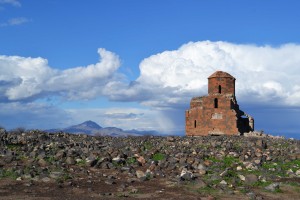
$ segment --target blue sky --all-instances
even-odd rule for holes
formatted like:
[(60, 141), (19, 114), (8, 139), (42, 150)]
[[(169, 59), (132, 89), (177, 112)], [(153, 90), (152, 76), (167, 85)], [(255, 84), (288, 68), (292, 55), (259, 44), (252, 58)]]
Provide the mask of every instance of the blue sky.
[(191, 97), (207, 94), (207, 77), (216, 70), (225, 70), (237, 78), (237, 99), (241, 109), (252, 115), (255, 119), (257, 130), (299, 138), (300, 98), (300, 23), (299, 2), (289, 0), (241, 1), (236, 0), (222, 1), (212, 0), (192, 1), (166, 0), (162, 1), (130, 0), (85, 1), (55, 0), (36, 1), (30, 0), (0, 0), (0, 125), (8, 129), (21, 126), (28, 128), (48, 128), (63, 127), (91, 119), (103, 126), (115, 126), (127, 129), (154, 129), (167, 133), (184, 132), (184, 110), (188, 108)]

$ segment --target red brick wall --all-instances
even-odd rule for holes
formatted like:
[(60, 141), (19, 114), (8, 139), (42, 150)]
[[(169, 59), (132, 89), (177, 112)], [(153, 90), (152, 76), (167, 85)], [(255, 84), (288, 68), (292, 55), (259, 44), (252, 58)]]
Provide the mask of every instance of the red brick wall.
[(234, 78), (226, 77), (217, 77), (215, 78), (208, 78), (208, 94), (214, 94), (219, 93), (219, 84), (221, 87), (221, 94), (231, 94), (235, 95), (235, 80)]
[[(227, 98), (222, 95), (218, 95), (218, 108), (214, 108), (214, 100), (216, 96), (211, 96), (203, 97), (203, 107), (196, 107), (186, 111), (186, 132), (188, 136), (197, 135), (219, 134), (223, 134), (230, 135), (239, 134), (237, 123), (237, 112), (231, 108), (231, 99)], [(195, 119), (196, 121), (196, 128), (195, 125)]]

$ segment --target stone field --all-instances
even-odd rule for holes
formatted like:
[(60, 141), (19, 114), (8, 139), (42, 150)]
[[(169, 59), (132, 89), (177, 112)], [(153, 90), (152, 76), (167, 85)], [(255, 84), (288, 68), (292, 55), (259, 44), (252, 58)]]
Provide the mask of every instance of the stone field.
[(186, 137), (165, 137), (153, 136), (131, 137), (99, 137), (84, 135), (75, 135), (64, 133), (48, 133), (40, 131), (14, 131), (8, 132), (1, 128), (0, 133), (0, 199), (156, 199), (300, 199), (300, 141), (296, 140), (268, 137), (220, 136)]

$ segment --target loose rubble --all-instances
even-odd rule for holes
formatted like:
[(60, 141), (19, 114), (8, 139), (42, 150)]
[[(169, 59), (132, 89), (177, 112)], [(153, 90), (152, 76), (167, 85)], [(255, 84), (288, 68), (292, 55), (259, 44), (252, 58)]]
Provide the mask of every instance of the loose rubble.
[[(19, 133), (6, 131), (1, 128), (0, 133), (0, 181), (9, 178), (25, 184), (30, 188), (37, 184), (53, 183), (62, 188), (69, 187), (76, 187), (83, 181), (90, 185), (101, 183), (116, 188), (110, 192), (98, 193), (100, 197), (134, 197), (143, 191), (138, 185), (146, 184), (152, 181), (163, 181), (166, 187), (180, 187), (176, 190), (186, 190), (190, 187), (196, 188), (197, 194), (204, 198), (221, 195), (242, 195), (246, 198), (263, 199), (263, 195), (255, 193), (256, 188), (271, 192), (277, 192), (281, 190), (281, 182), (294, 184), (299, 190), (300, 176), (300, 141), (266, 137), (220, 136), (192, 137), (165, 137), (153, 136), (131, 137), (110, 137), (79, 135), (74, 135), (61, 132), (57, 133), (48, 133), (36, 130)], [(153, 195), (167, 192), (163, 188)], [(91, 186), (90, 191), (95, 191)]]

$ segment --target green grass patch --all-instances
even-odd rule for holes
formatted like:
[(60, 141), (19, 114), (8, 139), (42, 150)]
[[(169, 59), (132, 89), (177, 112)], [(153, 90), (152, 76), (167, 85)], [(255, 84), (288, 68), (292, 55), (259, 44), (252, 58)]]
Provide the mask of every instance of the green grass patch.
[(200, 144), (195, 147), (199, 148), (201, 150), (205, 149), (205, 150), (211, 145), (205, 144)]
[(230, 167), (234, 164), (236, 163), (240, 163), (239, 159), (237, 158), (235, 158), (231, 156), (226, 156), (223, 160), (223, 165), (224, 163), (225, 167)]
[(240, 143), (234, 143), (233, 146), (233, 150), (239, 151), (243, 150), (242, 144)]
[(288, 142), (279, 142), (281, 143), (277, 143), (273, 144), (273, 147), (278, 148), (282, 148), (280, 149), (285, 148), (289, 147), (289, 146)]
[(273, 182), (268, 181), (264, 182), (260, 181), (258, 181), (252, 184), (253, 187), (265, 187), (271, 184)]
[(9, 178), (16, 179), (18, 177), (16, 172), (12, 170), (8, 169), (3, 169), (1, 170), (0, 171), (0, 178)]
[(213, 180), (209, 183), (212, 185), (216, 185), (220, 183), (221, 182), (218, 178), (217, 180)]
[(276, 188), (274, 192), (275, 193), (283, 193), (283, 192), (280, 188)]
[(243, 194), (245, 194), (249, 192), (249, 189), (244, 187), (238, 190)]
[(49, 163), (51, 163), (55, 161), (55, 158), (52, 156), (48, 157), (45, 157), (44, 160)]
[(126, 163), (129, 164), (133, 164), (137, 162), (136, 160), (137, 159), (133, 157), (129, 157), (126, 159)]
[(20, 148), (23, 146), (19, 144), (7, 144), (6, 146), (9, 150), (13, 151), (17, 151), (21, 149)]
[(69, 180), (73, 179), (73, 177), (68, 173), (62, 173), (64, 174), (57, 179), (56, 178), (56, 182), (61, 183), (66, 181)]
[(150, 150), (154, 147), (153, 146), (150, 142), (144, 142), (144, 145), (143, 143), (144, 150)]
[(215, 194), (217, 190), (216, 189), (209, 186), (207, 186), (197, 189), (197, 191), (198, 193), (207, 195), (210, 194)]
[(267, 169), (276, 168), (277, 164), (276, 164), (272, 162), (268, 163), (269, 162), (265, 162), (262, 164), (262, 168)]
[[(296, 182), (288, 182), (285, 184), (287, 184), (294, 187), (299, 187), (300, 186), (300, 183)], [(300, 188), (299, 188), (299, 189), (300, 189)]]
[[(292, 160), (294, 161), (284, 162), (266, 162), (262, 164), (262, 168), (268, 171), (268, 173), (274, 175), (282, 177), (287, 177), (288, 175), (286, 172), (291, 169), (294, 173), (295, 172), (300, 169), (300, 160)], [(270, 170), (273, 169), (275, 170)]]
[(232, 170), (228, 170), (228, 173), (227, 171), (226, 177), (237, 177), (237, 175), (236, 171)]
[(159, 153), (155, 153), (152, 158), (154, 161), (157, 161), (165, 159), (165, 154)]
[(253, 174), (259, 176), (263, 175), (262, 174), (262, 171), (258, 170), (254, 170), (246, 169), (242, 171), (243, 176), (244, 175), (249, 174)]
[(123, 167), (125, 163), (126, 162), (122, 162), (112, 161), (113, 166), (116, 167)]
[(85, 159), (80, 159), (82, 160), (77, 161), (76, 165), (81, 166), (85, 166), (87, 162), (86, 161)]
[(283, 163), (281, 163), (280, 166), (285, 170), (291, 169), (295, 172), (296, 170), (300, 169), (300, 160), (294, 160), (289, 162)]
[(215, 163), (218, 162), (220, 162), (220, 160), (214, 157), (209, 157), (205, 159), (208, 160), (209, 160)]
[(18, 155), (17, 158), (17, 160), (27, 160), (29, 158), (27, 156), (23, 155)]
[(226, 167), (230, 167), (231, 165), (235, 163), (239, 163), (240, 165), (240, 162), (238, 158), (235, 158), (231, 156), (227, 156), (222, 159), (219, 159), (215, 157), (207, 157), (206, 160), (209, 160), (215, 163), (218, 163)]

